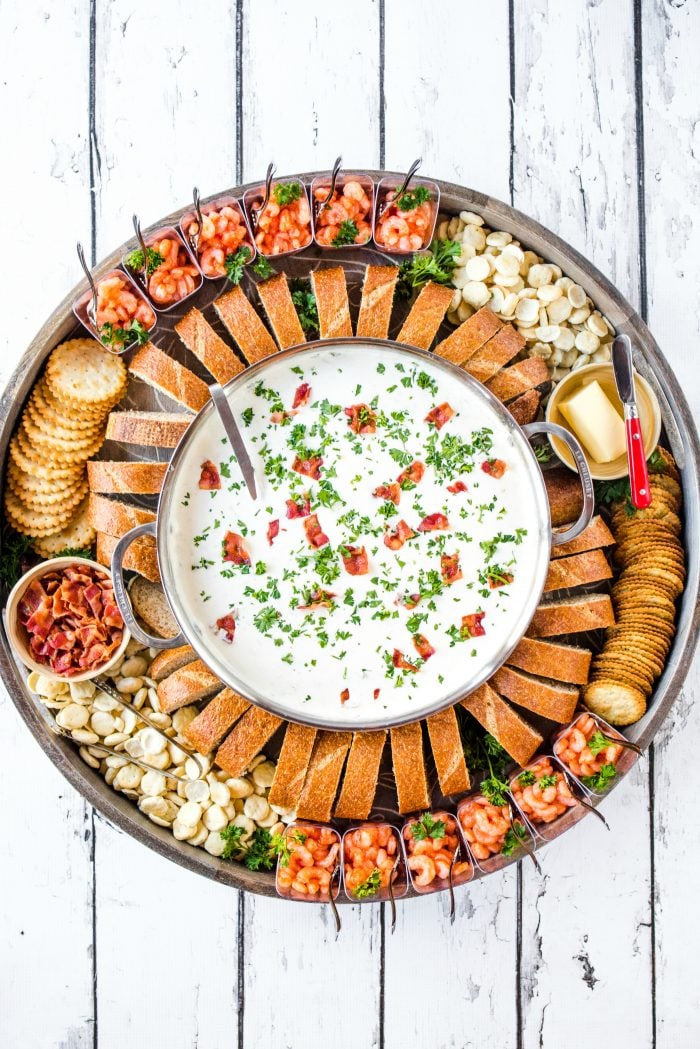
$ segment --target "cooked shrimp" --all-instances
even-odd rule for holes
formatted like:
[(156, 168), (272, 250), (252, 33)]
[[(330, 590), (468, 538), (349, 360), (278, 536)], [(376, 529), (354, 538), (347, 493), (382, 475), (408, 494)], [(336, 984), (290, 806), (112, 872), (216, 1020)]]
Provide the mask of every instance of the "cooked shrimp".
[(293, 891), (301, 895), (322, 896), (327, 898), (330, 892), (330, 885), (333, 872), (336, 866), (340, 845), (339, 835), (331, 828), (321, 827), (315, 824), (299, 823), (288, 827), (285, 833), (285, 844), (288, 854), (282, 854), (277, 872), (277, 887), (280, 892)]
[[(603, 729), (597, 721), (587, 712), (577, 718), (556, 741), (553, 748), (556, 756), (578, 777), (596, 775), (605, 764), (617, 764), (622, 753), (623, 747), (607, 736), (609, 729)], [(589, 745), (595, 733), (599, 733), (604, 737), (603, 741), (596, 739), (597, 744), (608, 740), (608, 745), (596, 746), (594, 754)]]
[(429, 856), (423, 854), (410, 856), (408, 862), (409, 869), (413, 872), (415, 884), (422, 887), (426, 886), (432, 882), (436, 875), (436, 869), (435, 864)]

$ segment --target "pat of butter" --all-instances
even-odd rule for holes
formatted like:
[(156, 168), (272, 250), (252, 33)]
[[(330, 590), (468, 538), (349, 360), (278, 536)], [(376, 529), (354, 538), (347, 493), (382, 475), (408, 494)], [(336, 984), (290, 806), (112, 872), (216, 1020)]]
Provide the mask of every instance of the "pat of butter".
[(560, 404), (560, 411), (588, 453), (598, 463), (609, 463), (626, 453), (625, 425), (623, 421), (597, 380), (582, 387), (575, 395)]

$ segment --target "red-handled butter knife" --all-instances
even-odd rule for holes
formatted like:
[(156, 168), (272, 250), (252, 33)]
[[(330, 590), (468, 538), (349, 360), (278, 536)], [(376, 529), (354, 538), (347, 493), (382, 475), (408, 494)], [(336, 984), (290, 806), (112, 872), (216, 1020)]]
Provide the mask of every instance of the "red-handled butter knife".
[(651, 496), (643, 436), (636, 402), (631, 341), (625, 333), (615, 337), (612, 349), (612, 363), (618, 394), (623, 405), (625, 426), (631, 496), (632, 504), (638, 509), (645, 509), (651, 505)]

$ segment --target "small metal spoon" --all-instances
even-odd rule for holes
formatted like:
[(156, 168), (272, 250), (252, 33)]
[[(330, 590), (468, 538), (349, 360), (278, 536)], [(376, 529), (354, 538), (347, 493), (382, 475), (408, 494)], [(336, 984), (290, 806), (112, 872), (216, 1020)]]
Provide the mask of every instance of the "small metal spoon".
[(143, 255), (143, 267), (141, 275), (141, 280), (144, 290), (148, 290), (148, 249), (143, 237), (138, 217), (135, 213), (132, 218), (133, 225), (138, 242)]
[(396, 905), (393, 888), (393, 877), (401, 861), (401, 854), (397, 849), (397, 855), (393, 866), (391, 870), (388, 885), (388, 889), (391, 912), (391, 923), (390, 930), (393, 935), (395, 930), (397, 915)]
[(454, 869), (461, 850), (461, 843), (458, 841), (457, 847), (455, 848), (449, 869), (449, 878), (448, 883), (450, 906), (449, 916), (451, 924), (454, 924), (456, 916), (456, 904), (454, 890)]
[(266, 174), (265, 185), (265, 194), (262, 201), (257, 207), (251, 205), (250, 209), (251, 215), (251, 223), (253, 227), (253, 232), (256, 232), (261, 212), (263, 212), (269, 201), (272, 179), (276, 169), (272, 161), (268, 166)]
[(203, 222), (203, 217), (201, 209), (200, 198), (198, 187), (193, 187), (193, 204), (197, 220), (197, 231), (193, 234), (188, 234), (188, 241), (193, 254), (197, 256), (198, 247), (202, 232)]
[(335, 186), (342, 164), (342, 156), (338, 156), (335, 160), (331, 174), (331, 179), (329, 192), (325, 200), (320, 205), (319, 212), (324, 209), (329, 205), (335, 191)]
[(412, 178), (422, 163), (422, 158), (417, 158), (410, 167), (405, 177), (403, 182), (399, 188), (395, 193), (391, 201), (385, 199), (379, 211), (379, 216), (381, 216), (387, 208), (401, 197), (405, 193)]
[(337, 940), (341, 930), (341, 921), (333, 891), (333, 886), (336, 876), (340, 874), (341, 866), (339, 862), (334, 868), (329, 883), (329, 904), (334, 918), (336, 931), (335, 939)]
[(97, 331), (97, 288), (89, 268), (86, 262), (83, 247), (81, 242), (77, 242), (76, 249), (80, 264), (89, 283), (92, 295), (91, 301), (87, 305), (86, 311), (88, 319)]
[(219, 383), (212, 383), (209, 388), (213, 401), (233, 450), (248, 491), (253, 500), (257, 500), (257, 489), (255, 472), (243, 440), (242, 435), (233, 415), (225, 392)]

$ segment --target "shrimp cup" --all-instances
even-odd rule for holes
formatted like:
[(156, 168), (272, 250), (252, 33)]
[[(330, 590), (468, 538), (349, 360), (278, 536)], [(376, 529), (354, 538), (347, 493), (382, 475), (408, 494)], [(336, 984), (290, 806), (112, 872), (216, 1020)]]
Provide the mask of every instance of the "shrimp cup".
[(334, 874), (341, 862), (341, 837), (338, 831), (328, 825), (304, 821), (296, 821), (288, 826), (284, 833), (284, 848), (279, 851), (276, 873), (276, 891), (281, 897), (302, 902), (328, 902), (332, 896), (335, 901), (340, 893), (340, 877), (334, 878)]
[(349, 829), (343, 835), (342, 850), (343, 885), (346, 897), (352, 902), (374, 902), (385, 901), (390, 898), (389, 883), (391, 879), (394, 900), (406, 894), (408, 886), (405, 855), (401, 834), (393, 824), (367, 822)]
[(138, 247), (125, 254), (122, 260), (123, 267), (143, 289), (150, 303), (157, 312), (167, 312), (184, 301), (199, 290), (203, 283), (202, 273), (192, 253), (177, 229), (167, 225), (143, 236), (149, 255), (149, 262), (146, 286), (143, 288), (143, 269), (142, 252)]
[[(390, 254), (410, 254), (428, 247), (432, 241), (439, 209), (440, 191), (436, 183), (426, 180), (414, 180), (398, 202), (393, 201), (402, 180), (391, 176), (381, 179), (376, 188), (373, 228), (374, 242), (380, 251)], [(403, 209), (398, 205), (403, 204)]]
[(117, 354), (124, 353), (138, 342), (143, 342), (156, 325), (156, 314), (141, 290), (128, 273), (120, 269), (113, 269), (95, 281), (97, 293), (96, 323), (91, 320), (89, 313), (93, 296), (90, 289), (75, 300), (72, 308), (76, 317), (87, 330), (101, 345)]
[(368, 244), (373, 236), (374, 182), (366, 173), (343, 172), (337, 176), (332, 200), (326, 204), (331, 184), (331, 175), (316, 176), (311, 184), (312, 223), (315, 244), (327, 250), (348, 247), (359, 247)]
[(455, 851), (458, 855), (452, 868), (452, 885), (456, 886), (466, 883), (473, 877), (474, 867), (456, 817), (445, 811), (423, 813), (420, 817), (407, 820), (401, 830), (407, 859), (407, 867), (412, 888), (419, 894), (427, 894), (447, 889), (450, 881), (449, 875)]
[[(245, 247), (249, 249), (249, 256), (242, 264), (246, 266), (253, 262), (257, 253), (252, 234), (242, 204), (233, 195), (223, 195), (201, 205), (201, 211), (204, 221), (197, 245), (196, 258), (203, 277), (208, 280), (220, 280), (227, 275), (225, 264), (227, 256), (234, 255)], [(186, 213), (180, 221), (180, 230), (185, 242), (192, 249), (192, 240), (198, 232), (197, 213), (193, 210)]]
[(554, 755), (542, 755), (512, 777), (510, 781), (510, 792), (519, 811), (533, 836), (543, 841), (550, 841), (558, 836), (560, 823), (569, 811), (581, 805), (575, 793), (576, 785), (561, 762)]
[(261, 208), (265, 195), (265, 182), (250, 188), (244, 194), (243, 201), (245, 212), (257, 251), (261, 255), (271, 258), (294, 254), (306, 248), (313, 240), (311, 209), (307, 189), (300, 179), (275, 179), (270, 186), (270, 196), (265, 208)]
[(620, 774), (625, 774), (636, 762), (638, 755), (635, 749), (629, 747), (624, 736), (601, 717), (588, 711), (582, 711), (573, 721), (558, 732), (553, 741), (554, 754), (572, 778), (587, 794), (600, 797), (606, 794)]
[(476, 866), (487, 875), (509, 864), (512, 858), (521, 858), (535, 841), (533, 835), (525, 820), (512, 812), (509, 804), (502, 806), (493, 805), (482, 794), (473, 794), (463, 800), (458, 809), (457, 819)]

